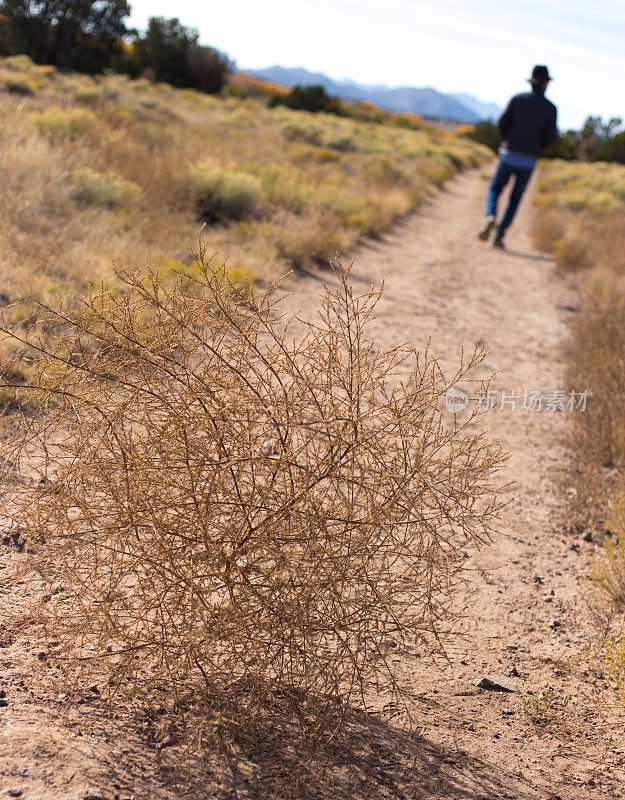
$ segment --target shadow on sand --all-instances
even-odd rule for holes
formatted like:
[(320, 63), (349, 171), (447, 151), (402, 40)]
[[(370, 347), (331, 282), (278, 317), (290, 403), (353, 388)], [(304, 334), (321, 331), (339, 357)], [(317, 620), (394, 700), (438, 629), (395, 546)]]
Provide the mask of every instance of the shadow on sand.
[(245, 751), (235, 753), (231, 746), (222, 750), (219, 757), (213, 754), (191, 760), (187, 757), (183, 768), (170, 760), (160, 765), (171, 781), (174, 774), (177, 796), (195, 799), (212, 797), (217, 799), (266, 800), (289, 798), (300, 800), (389, 800), (399, 798), (414, 800), (501, 800), (507, 798), (526, 800), (536, 797), (529, 783), (507, 771), (505, 765), (491, 763), (473, 757), (462, 751), (443, 751), (418, 734), (410, 733), (362, 712), (353, 711), (339, 738), (329, 737), (317, 744), (313, 752), (285, 730), (258, 731), (252, 743), (246, 740)]

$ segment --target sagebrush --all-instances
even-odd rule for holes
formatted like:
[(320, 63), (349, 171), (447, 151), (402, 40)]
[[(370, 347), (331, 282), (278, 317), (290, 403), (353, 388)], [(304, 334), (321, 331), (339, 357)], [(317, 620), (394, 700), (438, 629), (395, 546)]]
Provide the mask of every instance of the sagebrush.
[(482, 360), (476, 352), (446, 381), (436, 361), (408, 346), (380, 353), (366, 334), (380, 292), (353, 296), (346, 271), (337, 264), (338, 289), (324, 291), (317, 322), (282, 318), (270, 292), (237, 291), (200, 251), (193, 277), (163, 283), (162, 276), (118, 272), (122, 292), (102, 292), (46, 315), (47, 336), (26, 341), (38, 378), (18, 392), (37, 394), (40, 413), (22, 419), (20, 436), (4, 446), (4, 462), (34, 480), (12, 481), (11, 502), (15, 518), (27, 533), (31, 564), (56, 590), (36, 612), (63, 647), (63, 659), (134, 693), (156, 686), (192, 701), (220, 722), (248, 727), (271, 710), (306, 727), (338, 720), (349, 703), (363, 700), (369, 680), (394, 692), (402, 689), (388, 654), (398, 648), (439, 650), (441, 638), (453, 629), (452, 589), (468, 545), (487, 543), (500, 500), (492, 478), (502, 459), (500, 449), (475, 432), (471, 417), (463, 422), (439, 409), (446, 389)]

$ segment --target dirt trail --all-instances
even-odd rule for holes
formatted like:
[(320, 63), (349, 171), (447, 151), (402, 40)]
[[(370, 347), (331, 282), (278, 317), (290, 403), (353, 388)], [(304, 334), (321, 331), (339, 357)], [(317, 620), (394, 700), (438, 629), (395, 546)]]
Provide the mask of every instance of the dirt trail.
[[(398, 656), (398, 666), (414, 686), (408, 702), (421, 730), (419, 741), (408, 746), (384, 724), (368, 757), (349, 757), (350, 779), (339, 769), (325, 798), (394, 798), (480, 800), (507, 798), (590, 798), (625, 796), (624, 756), (610, 740), (610, 729), (619, 734), (625, 715), (598, 707), (613, 700), (604, 681), (584, 659), (584, 647), (592, 637), (592, 612), (584, 595), (588, 556), (594, 545), (562, 533), (559, 515), (565, 503), (558, 477), (565, 457), (560, 441), (569, 411), (521, 411), (519, 399), (516, 407), (487, 414), (487, 430), (511, 453), (503, 479), (514, 481), (494, 544), (468, 560), (470, 581), (456, 600), (464, 612), (463, 633), (449, 648), (450, 663)], [(533, 251), (528, 233), (532, 210), (527, 198), (508, 239), (507, 253), (476, 240), (486, 183), (482, 170), (460, 176), (381, 241), (366, 244), (357, 254), (352, 279), (356, 290), (386, 280), (386, 288), (373, 329), (378, 346), (385, 347), (410, 339), (419, 345), (432, 338), (431, 350), (451, 369), (457, 362), (461, 346), (470, 351), (479, 340), (489, 349), (486, 370), (499, 372), (492, 386), (499, 405), (502, 392), (565, 390), (559, 353), (576, 305), (547, 257)], [(22, 788), (22, 798), (85, 798), (84, 786), (102, 786), (104, 798), (249, 797), (246, 785), (238, 793), (191, 766), (187, 777), (174, 778), (171, 758), (148, 747), (128, 723), (99, 717), (89, 703), (72, 707), (33, 689), (21, 679), (37, 662), (37, 646), (10, 639), (0, 642), (0, 687), (7, 690), (8, 707), (0, 709), (0, 791)], [(333, 278), (326, 269), (293, 279), (286, 307), (313, 315), (323, 284)], [(485, 674), (512, 672), (516, 693), (500, 693), (475, 688)], [(541, 717), (542, 729), (532, 725), (531, 714)]]
[[(478, 240), (487, 175), (481, 169), (458, 177), (423, 208), (379, 242), (370, 243), (357, 254), (351, 278), (356, 291), (385, 280), (385, 289), (372, 335), (380, 349), (411, 339), (418, 347), (431, 337), (431, 350), (452, 373), (462, 345), (468, 352), (481, 340), (490, 352), (483, 372), (497, 374), (491, 385), (495, 408), (485, 416), (486, 430), (511, 454), (503, 475), (512, 484), (494, 543), (469, 560), (470, 582), (457, 598), (458, 608), (464, 610), (463, 636), (448, 647), (451, 664), (407, 660), (399, 667), (414, 683), (414, 712), (426, 740), (439, 747), (440, 772), (423, 797), (544, 797), (583, 798), (625, 795), (625, 772), (618, 742), (610, 749), (609, 727), (604, 713), (598, 713), (595, 704), (613, 703), (594, 667), (585, 660), (585, 646), (592, 641), (592, 613), (588, 599), (588, 556), (595, 545), (562, 532), (566, 490), (561, 485), (565, 456), (562, 440), (568, 414), (581, 411), (552, 410), (548, 392), (565, 391), (561, 351), (578, 302), (555, 272), (552, 259), (532, 248), (530, 230), (533, 209), (527, 197), (507, 237), (506, 253)], [(315, 305), (322, 280), (332, 285), (332, 275), (313, 273), (297, 281), (285, 305), (306, 315)], [(475, 687), (484, 675), (509, 672), (517, 693), (488, 692)], [(523, 409), (523, 392), (541, 392), (543, 411)], [(534, 713), (549, 723), (539, 731), (530, 722)], [(485, 762), (478, 770), (472, 762), (476, 758)], [(494, 783), (483, 784), (485, 773)]]

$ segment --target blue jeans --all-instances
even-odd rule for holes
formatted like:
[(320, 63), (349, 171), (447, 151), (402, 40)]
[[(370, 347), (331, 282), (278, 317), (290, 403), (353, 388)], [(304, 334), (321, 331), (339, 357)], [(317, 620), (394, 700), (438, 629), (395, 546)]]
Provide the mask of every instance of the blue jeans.
[(502, 237), (513, 220), (520, 201), (532, 174), (533, 168), (527, 168), (515, 167), (501, 160), (492, 179), (486, 199), (486, 215), (496, 217), (498, 198), (512, 175), (515, 175), (515, 181), (505, 214), (498, 227), (496, 233), (497, 238)]

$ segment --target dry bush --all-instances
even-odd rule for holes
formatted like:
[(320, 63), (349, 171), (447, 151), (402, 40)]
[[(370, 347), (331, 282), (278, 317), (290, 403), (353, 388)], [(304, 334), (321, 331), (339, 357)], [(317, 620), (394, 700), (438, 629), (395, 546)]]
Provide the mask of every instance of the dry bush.
[(566, 213), (561, 209), (547, 209), (536, 214), (532, 229), (532, 235), (534, 246), (541, 251), (551, 252), (557, 242), (563, 238), (566, 228), (568, 220)]
[(73, 173), (71, 179), (77, 198), (86, 203), (116, 208), (133, 205), (140, 201), (142, 195), (141, 189), (137, 184), (112, 175), (107, 175), (88, 168), (81, 168)]
[(568, 443), (577, 467), (575, 477), (576, 495), (573, 510), (574, 522), (577, 527), (601, 523), (607, 494), (613, 491), (613, 472), (622, 470), (625, 465), (625, 331), (622, 321), (625, 310), (625, 286), (623, 279), (617, 280), (611, 272), (596, 271), (586, 283), (586, 302), (572, 327), (567, 352), (567, 385), (576, 387), (578, 391), (589, 390), (589, 396), (585, 412), (572, 415)]
[(260, 198), (260, 184), (256, 176), (234, 169), (223, 167), (210, 160), (197, 165), (190, 170), (186, 180), (188, 188), (199, 214), (211, 221), (234, 219), (241, 219), (252, 215), (257, 209)]
[(37, 82), (28, 76), (24, 75), (5, 75), (0, 78), (0, 84), (5, 91), (18, 95), (30, 96), (36, 94), (38, 86)]
[(52, 139), (59, 139), (66, 138), (73, 139), (89, 133), (96, 125), (96, 117), (91, 111), (84, 109), (66, 109), (51, 107), (40, 113), (34, 113), (31, 118), (34, 125), (40, 132), (47, 135)]
[(591, 566), (591, 574), (593, 579), (604, 591), (615, 605), (622, 610), (625, 606), (625, 496), (620, 496), (613, 505), (607, 524), (610, 532), (617, 538), (607, 541), (605, 550), (593, 559)]
[[(625, 188), (625, 168), (620, 165), (553, 162), (542, 166), (539, 180), (534, 234), (537, 242), (551, 248), (560, 268), (573, 273), (585, 267), (589, 274), (576, 279), (585, 300), (572, 328), (567, 353), (567, 384), (580, 391), (589, 390), (589, 397), (585, 412), (572, 415), (569, 444), (575, 466), (572, 478), (576, 492), (570, 511), (573, 527), (598, 526), (604, 524), (608, 499), (618, 488), (625, 460), (625, 336), (622, 321), (625, 311), (625, 211), (622, 204)], [(606, 192), (614, 199), (607, 213)]]
[[(13, 482), (11, 504), (28, 537), (33, 567), (59, 590), (38, 611), (69, 659), (133, 694), (154, 685), (197, 704), (215, 720), (249, 730), (269, 712), (300, 726), (323, 729), (364, 693), (367, 680), (399, 691), (388, 646), (440, 650), (440, 638), (455, 627), (449, 600), (468, 545), (485, 543), (500, 503), (491, 478), (502, 459), (499, 448), (472, 431), (472, 417), (463, 423), (439, 410), (447, 385), (436, 361), (408, 347), (378, 353), (365, 332), (380, 294), (374, 290), (354, 298), (346, 274), (338, 264), (339, 289), (324, 293), (317, 324), (279, 318), (271, 296), (234, 291), (221, 268), (215, 272), (200, 253), (192, 291), (166, 290), (155, 276), (119, 273), (123, 293), (102, 293), (48, 315), (47, 324), (58, 336), (30, 342), (39, 377), (30, 390), (39, 398), (39, 415), (23, 419), (27, 433), (4, 449), (4, 463), (20, 464), (25, 474), (40, 474), (42, 482)], [(459, 380), (482, 359), (475, 353), (449, 381)]]
[(563, 271), (577, 271), (590, 267), (592, 264), (589, 252), (589, 243), (587, 235), (582, 232), (571, 230), (566, 232), (562, 237), (553, 243), (552, 251), (557, 264)]
[(607, 541), (604, 550), (594, 557), (591, 563), (591, 575), (593, 580), (601, 589), (617, 613), (616, 619), (621, 619), (620, 634), (607, 636), (604, 644), (606, 672), (610, 675), (619, 691), (621, 698), (625, 704), (625, 631), (622, 624), (622, 613), (625, 608), (625, 494), (620, 494), (612, 505), (607, 525), (614, 538)]
[[(544, 219), (551, 214), (554, 229), (562, 223), (562, 235), (552, 246), (559, 264), (566, 268), (593, 267), (592, 271), (579, 286), (584, 296), (584, 305), (573, 326), (567, 353), (567, 377), (569, 385), (590, 391), (586, 412), (572, 415), (568, 445), (573, 456), (575, 493), (569, 511), (572, 527), (604, 528), (615, 537), (607, 539), (604, 547), (591, 561), (591, 577), (620, 614), (625, 607), (625, 501), (623, 492), (625, 461), (625, 266), (625, 166), (613, 164), (568, 164), (556, 162), (542, 168), (539, 183), (538, 208), (546, 209), (537, 217), (535, 234), (544, 237)], [(602, 642), (605, 654), (605, 667), (625, 701), (625, 632)]]

